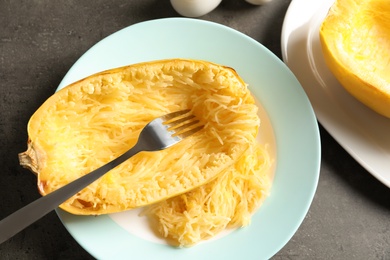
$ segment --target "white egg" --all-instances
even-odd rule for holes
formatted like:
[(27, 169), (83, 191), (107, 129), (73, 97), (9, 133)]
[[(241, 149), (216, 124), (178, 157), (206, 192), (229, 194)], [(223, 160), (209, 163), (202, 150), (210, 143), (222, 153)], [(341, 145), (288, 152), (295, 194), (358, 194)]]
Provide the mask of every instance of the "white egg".
[(216, 8), (220, 3), (223, 0), (170, 0), (171, 3), (173, 7), (177, 12), (183, 16), (190, 17), (197, 17), (202, 16), (210, 12)]
[(273, 0), (246, 0), (247, 2), (255, 5), (261, 5), (271, 1)]

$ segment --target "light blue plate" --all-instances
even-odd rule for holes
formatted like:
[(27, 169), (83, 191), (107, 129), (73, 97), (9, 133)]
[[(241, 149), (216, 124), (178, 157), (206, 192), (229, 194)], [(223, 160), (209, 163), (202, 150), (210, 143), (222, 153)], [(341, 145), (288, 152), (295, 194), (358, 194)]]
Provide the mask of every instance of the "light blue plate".
[(234, 68), (249, 85), (252, 92), (264, 107), (271, 121), (276, 141), (277, 161), (274, 182), (270, 196), (253, 218), (250, 226), (236, 231), (212, 242), (202, 243), (191, 248), (179, 249), (165, 245), (148, 241), (131, 234), (121, 227), (108, 216), (91, 217), (71, 215), (61, 210), (56, 210), (64, 225), (81, 246), (97, 259), (180, 259), (269, 259), (285, 245), (297, 230), (306, 215), (314, 195), (319, 177), (320, 157), (320, 140), (317, 122), (308, 99), (299, 83), (287, 67), (272, 53), (256, 41), (237, 31), (219, 24), (200, 20), (184, 18), (168, 18), (136, 24), (114, 33), (91, 48), (73, 66), (59, 85), (59, 89), (73, 82), (89, 75), (103, 70), (145, 61), (173, 58), (186, 58), (207, 60)]

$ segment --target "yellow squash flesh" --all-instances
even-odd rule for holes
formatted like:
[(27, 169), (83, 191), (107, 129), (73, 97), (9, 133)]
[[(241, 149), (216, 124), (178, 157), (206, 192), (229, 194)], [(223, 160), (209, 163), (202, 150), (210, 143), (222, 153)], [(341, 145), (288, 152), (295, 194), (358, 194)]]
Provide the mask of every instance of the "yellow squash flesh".
[(28, 125), (28, 150), (20, 155), (21, 165), (37, 173), (38, 187), (41, 194), (45, 195), (86, 174), (106, 163), (123, 153), (134, 145), (142, 128), (152, 119), (167, 113), (188, 108), (206, 125), (203, 130), (172, 147), (162, 151), (139, 153), (116, 168), (62, 204), (61, 208), (71, 213), (85, 215), (97, 215), (122, 211), (147, 205), (167, 199), (194, 189), (215, 179), (228, 167), (232, 166), (255, 141), (259, 125), (256, 105), (245, 83), (233, 69), (204, 61), (176, 59), (136, 64), (99, 73), (72, 84), (54, 94), (33, 114)]
[(383, 116), (390, 118), (390, 8), (390, 1), (386, 0), (336, 0), (322, 24), (320, 30), (320, 39), (325, 60), (329, 68), (341, 84), (347, 91), (364, 104)]

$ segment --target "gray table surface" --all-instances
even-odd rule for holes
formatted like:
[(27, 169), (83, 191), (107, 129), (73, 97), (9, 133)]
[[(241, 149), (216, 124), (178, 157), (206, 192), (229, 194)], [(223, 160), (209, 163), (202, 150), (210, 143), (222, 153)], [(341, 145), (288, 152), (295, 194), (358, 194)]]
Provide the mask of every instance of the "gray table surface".
[[(75, 61), (96, 42), (118, 30), (138, 22), (159, 18), (179, 16), (171, 6), (168, 0), (65, 1), (36, 0), (32, 1), (12, 0), (0, 0), (0, 134), (0, 219), (39, 197), (36, 186), (36, 177), (28, 171), (19, 167), (17, 154), (26, 148), (26, 125), (31, 115), (54, 91), (65, 74)], [(320, 131), (322, 142), (322, 160), (320, 178), (317, 191), (309, 211), (301, 226), (289, 242), (272, 259), (390, 259), (390, 190), (365, 171), (320, 125)], [(90, 255), (70, 236), (53, 211), (52, 212), (8, 241), (0, 245), (0, 259), (93, 259)], [(280, 37), (284, 17), (291, 0), (274, 0), (264, 6), (253, 6), (241, 0), (223, 0), (219, 7), (212, 12), (199, 18), (220, 23), (231, 27), (248, 35), (264, 45), (281, 59)]]

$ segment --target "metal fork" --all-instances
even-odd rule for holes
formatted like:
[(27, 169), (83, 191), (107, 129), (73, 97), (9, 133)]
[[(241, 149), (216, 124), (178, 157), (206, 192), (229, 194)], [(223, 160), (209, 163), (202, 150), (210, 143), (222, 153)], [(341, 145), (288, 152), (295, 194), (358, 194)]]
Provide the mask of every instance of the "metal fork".
[(22, 208), (0, 221), (0, 244), (4, 242), (19, 232), (56, 208), (72, 196), (93, 182), (101, 177), (106, 173), (139, 152), (144, 151), (156, 151), (165, 149), (179, 142), (183, 139), (201, 130), (203, 126), (189, 110), (183, 110), (164, 115), (157, 118), (148, 123), (143, 129), (140, 134), (137, 143), (129, 150), (120, 156), (99, 168), (52, 192), (47, 195), (40, 198)]

